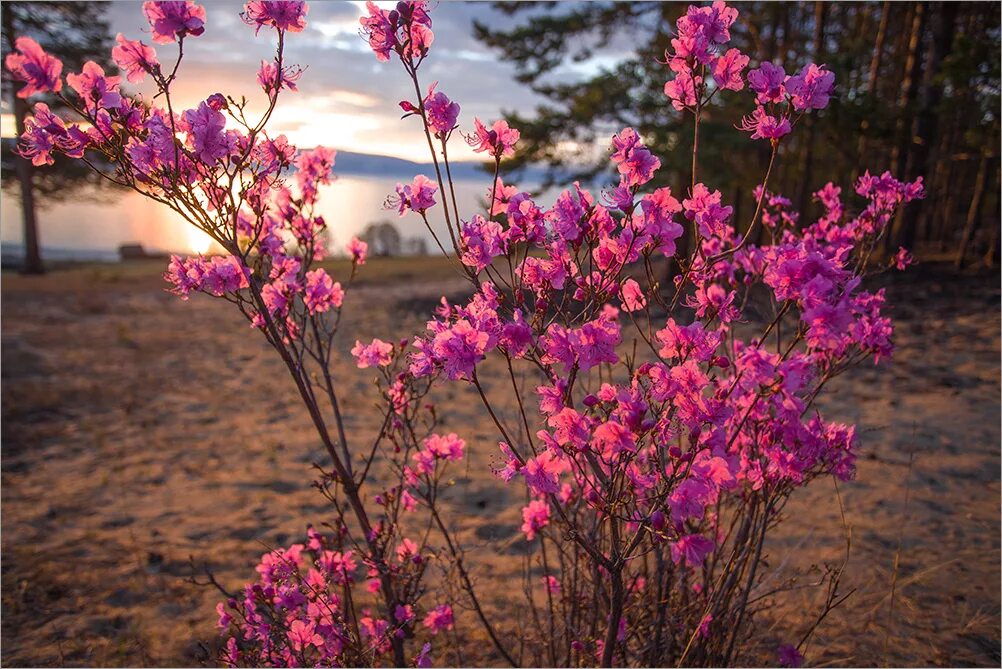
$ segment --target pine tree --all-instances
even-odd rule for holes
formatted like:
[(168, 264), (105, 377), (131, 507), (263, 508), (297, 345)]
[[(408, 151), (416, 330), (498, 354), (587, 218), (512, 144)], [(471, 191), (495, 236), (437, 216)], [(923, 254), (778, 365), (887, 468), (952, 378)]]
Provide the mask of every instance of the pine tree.
[[(10, 53), (17, 38), (25, 35), (39, 42), (45, 50), (64, 61), (64, 73), (79, 71), (87, 60), (94, 60), (112, 74), (117, 70), (109, 58), (113, 43), (105, 15), (106, 7), (104, 3), (80, 2), (4, 2), (0, 7), (2, 30), (2, 56)], [(13, 171), (5, 169), (5, 182), (9, 174), (20, 190), (23, 216), (25, 256), (22, 270), (26, 273), (40, 273), (44, 272), (37, 227), (35, 194), (40, 191), (44, 196), (66, 195), (72, 186), (88, 179), (82, 169), (67, 169), (64, 163), (43, 170), (34, 168), (29, 161), (14, 155), (5, 144), (4, 166), (13, 165)], [(20, 86), (5, 75), (3, 79), (3, 98), (10, 102), (18, 136), (24, 131), (24, 121), (30, 111), (31, 103), (14, 95)], [(45, 101), (57, 113), (61, 110), (57, 99), (52, 95), (32, 97), (32, 101)]]
[[(930, 196), (904, 213), (887, 245), (891, 253), (901, 244), (932, 243), (952, 248), (960, 242), (975, 184), (982, 146), (998, 147), (1000, 6), (983, 2), (866, 2), (852, 3), (735, 2), (744, 19), (733, 28), (731, 44), (752, 57), (751, 68), (766, 60), (783, 65), (789, 75), (805, 65), (791, 55), (809, 53), (837, 73), (836, 94), (827, 110), (783, 140), (780, 174), (769, 187), (807, 206), (805, 221), (810, 220), (811, 194), (830, 180), (844, 187), (843, 194), (851, 199), (850, 181), (866, 169), (879, 173), (887, 169), (908, 180), (923, 176)], [(551, 179), (542, 186), (592, 178), (608, 169), (607, 138), (627, 125), (635, 127), (663, 163), (662, 183), (684, 192), (689, 186), (692, 116), (673, 111), (662, 91), (669, 74), (663, 63), (677, 20), (689, 3), (618, 2), (560, 3), (496, 2), (494, 7), (517, 20), (507, 28), (475, 22), (474, 35), (516, 67), (517, 78), (545, 100), (531, 114), (505, 111), (506, 119), (521, 131), (523, 140), (511, 167), (516, 171), (530, 163), (551, 166)], [(732, 127), (753, 107), (747, 92), (726, 93), (745, 102), (709, 107), (700, 127), (700, 177), (722, 191), (738, 211), (747, 208), (769, 152)], [(999, 194), (988, 191), (982, 211), (993, 212)], [(989, 161), (997, 165), (998, 151), (994, 149)]]

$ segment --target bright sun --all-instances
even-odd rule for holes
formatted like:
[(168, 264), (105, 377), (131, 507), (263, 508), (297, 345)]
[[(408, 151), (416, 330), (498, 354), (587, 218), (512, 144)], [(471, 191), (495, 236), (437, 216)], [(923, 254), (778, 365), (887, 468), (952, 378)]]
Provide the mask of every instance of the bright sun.
[(188, 246), (193, 253), (200, 254), (206, 253), (210, 248), (213, 241), (209, 235), (203, 231), (192, 226), (187, 226), (186, 234)]

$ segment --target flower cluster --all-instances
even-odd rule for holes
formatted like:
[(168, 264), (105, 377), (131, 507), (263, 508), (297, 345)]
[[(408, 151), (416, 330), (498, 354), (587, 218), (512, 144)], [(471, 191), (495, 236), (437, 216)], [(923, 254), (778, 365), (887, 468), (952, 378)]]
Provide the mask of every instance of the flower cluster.
[[(359, 578), (364, 564), (352, 550), (336, 550), (335, 539), (308, 528), (307, 540), (263, 555), (256, 569), (260, 580), (244, 587), (242, 594), (217, 605), (218, 624), (227, 638), (220, 658), (226, 666), (371, 666), (387, 653), (392, 639), (415, 634), (417, 613), (413, 604), (399, 604), (390, 618), (381, 618), (368, 612), (355, 620), (344, 594)], [(420, 626), (432, 636), (453, 627), (452, 609), (447, 603), (429, 609)], [(411, 564), (420, 564), (417, 544), (405, 538), (397, 550), (398, 555), (410, 558)], [(430, 667), (431, 643), (426, 643), (412, 661), (413, 666)]]

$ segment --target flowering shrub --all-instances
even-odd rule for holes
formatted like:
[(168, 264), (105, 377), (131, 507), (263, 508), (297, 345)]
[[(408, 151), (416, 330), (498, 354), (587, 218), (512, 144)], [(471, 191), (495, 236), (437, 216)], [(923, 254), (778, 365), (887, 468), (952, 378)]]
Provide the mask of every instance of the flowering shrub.
[[(618, 180), (596, 196), (576, 183), (547, 208), (501, 178), (501, 161), (515, 152), (520, 133), (503, 121), (474, 121), (467, 143), (490, 158), (494, 170), (485, 213), (458, 211), (448, 157), (461, 108), (433, 83), (424, 93), (417, 73), (434, 40), (427, 4), (412, 0), (385, 11), (370, 2), (361, 30), (379, 61), (399, 60), (416, 94), (399, 106), (421, 124), (433, 161), (435, 176), (418, 175), (387, 201), (403, 216), (417, 216), (472, 285), (473, 296), (461, 304), (444, 303), (414, 340), (356, 341), (351, 352), (358, 366), (376, 372), (383, 404), (382, 427), (367, 444), (348, 439), (329, 362), (353, 278), (366, 259), (366, 244), (350, 241), (351, 272), (339, 282), (316, 264), (327, 255), (324, 219), (314, 213), (319, 186), (329, 182), (336, 153), (322, 147), (303, 152), (266, 129), (281, 92), (295, 90), (302, 71), (284, 61), (284, 38), (306, 27), (304, 2), (248, 2), (242, 18), (256, 30), (276, 37), (276, 54), (256, 75), (269, 104), (260, 118), (248, 118), (246, 100), (214, 93), (192, 110), (174, 110), (171, 95), (186, 41), (204, 34), (205, 12), (191, 1), (144, 3), (156, 44), (178, 43), (178, 56), (168, 72), (153, 47), (118, 35), (113, 57), (131, 83), (152, 77), (162, 106), (121, 93), (119, 81), (90, 62), (62, 88), (61, 64), (25, 37), (5, 64), (27, 95), (56, 92), (85, 122), (68, 124), (38, 103), (18, 149), (36, 164), (50, 163), (56, 151), (88, 162), (88, 152), (104, 153), (117, 168), (104, 176), (169, 206), (212, 237), (227, 254), (171, 259), (165, 277), (175, 294), (205, 293), (231, 302), (282, 356), (331, 460), (317, 485), (335, 510), (329, 534), (309, 529), (308, 541), (263, 556), (257, 581), (218, 607), (225, 640), (220, 660), (228, 665), (407, 664), (429, 667), (438, 638), (454, 628), (453, 604), (471, 607), (501, 660), (539, 664), (731, 664), (753, 632), (750, 597), (761, 579), (762, 546), (791, 492), (822, 476), (854, 476), (855, 428), (823, 419), (814, 402), (830, 379), (856, 364), (890, 356), (892, 325), (882, 313), (884, 294), (862, 288), (878, 242), (899, 205), (922, 196), (922, 184), (864, 174), (854, 187), (864, 206), (851, 213), (839, 187), (828, 183), (815, 194), (824, 215), (809, 222), (767, 187), (784, 139), (804, 115), (827, 106), (835, 76), (821, 65), (807, 64), (793, 76), (768, 61), (746, 73), (750, 58), (727, 45), (738, 12), (723, 2), (691, 8), (678, 20), (664, 93), (676, 111), (694, 115), (693, 177), (684, 192), (646, 188), (662, 165), (633, 128), (625, 128), (610, 140)], [(522, 530), (542, 574), (526, 603), (538, 625), (516, 629), (517, 619), (489, 621), (438, 501), (446, 472), (470, 448), (497, 448), (499, 483), (525, 487)], [(700, 116), (720, 90), (742, 91), (747, 84), (755, 105), (739, 129), (770, 142), (771, 157), (749, 222), (736, 221), (720, 193), (697, 178)], [(497, 445), (468, 444), (456, 433), (442, 434), (427, 396), (432, 388), (449, 382), (472, 386), (497, 429)], [(515, 426), (507, 422), (477, 375), (488, 356), (503, 361), (518, 410)], [(433, 601), (424, 582), (428, 563), (445, 555), (459, 601)], [(797, 665), (805, 638), (777, 648), (778, 662)], [(385, 461), (390, 483), (376, 490), (369, 470), (378, 454)], [(407, 515), (419, 513), (436, 532), (407, 536)], [(889, 263), (902, 270), (912, 259), (903, 249)], [(667, 286), (658, 281), (666, 266), (678, 269)], [(534, 380), (535, 393), (524, 397), (519, 379)]]

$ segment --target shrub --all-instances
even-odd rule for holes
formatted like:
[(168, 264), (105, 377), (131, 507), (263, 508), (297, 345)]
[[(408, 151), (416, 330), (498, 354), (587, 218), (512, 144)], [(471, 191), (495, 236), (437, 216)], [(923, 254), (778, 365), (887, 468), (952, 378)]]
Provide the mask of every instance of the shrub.
[[(330, 362), (353, 278), (366, 261), (366, 243), (350, 242), (351, 273), (338, 282), (315, 264), (325, 256), (325, 221), (314, 212), (319, 186), (328, 183), (336, 153), (322, 147), (303, 152), (266, 129), (280, 94), (295, 90), (302, 71), (284, 60), (285, 38), (305, 28), (305, 2), (247, 2), (244, 21), (276, 37), (276, 54), (256, 75), (269, 103), (261, 118), (248, 118), (247, 100), (213, 93), (195, 109), (175, 111), (171, 95), (186, 41), (204, 33), (204, 10), (189, 2), (145, 2), (155, 42), (179, 46), (173, 66), (161, 65), (154, 47), (119, 36), (113, 57), (131, 83), (151, 76), (159, 92), (152, 102), (129, 96), (93, 62), (61, 81), (61, 64), (24, 37), (6, 66), (25, 85), (18, 95), (57, 92), (87, 123), (68, 124), (38, 103), (21, 139), (20, 154), (44, 165), (58, 152), (85, 161), (96, 151), (116, 165), (105, 177), (170, 207), (213, 238), (227, 254), (171, 259), (165, 278), (178, 296), (205, 293), (231, 302), (283, 359), (331, 461), (318, 483), (336, 518), (325, 534), (310, 528), (307, 541), (263, 556), (257, 581), (218, 607), (226, 642), (219, 660), (231, 665), (429, 664), (439, 639), (454, 628), (452, 601), (432, 601), (424, 580), (431, 555), (451, 559), (446, 577), (506, 662), (557, 665), (732, 664), (754, 632), (752, 595), (761, 578), (763, 542), (792, 492), (819, 477), (852, 478), (856, 445), (855, 428), (823, 419), (815, 401), (831, 378), (862, 362), (890, 356), (892, 325), (882, 313), (884, 294), (863, 288), (876, 248), (898, 206), (922, 195), (922, 185), (866, 173), (854, 186), (863, 206), (852, 214), (831, 182), (814, 194), (825, 214), (807, 222), (768, 186), (784, 141), (804, 115), (827, 106), (835, 75), (814, 63), (790, 75), (767, 61), (745, 74), (750, 59), (726, 44), (738, 11), (722, 3), (688, 9), (666, 56), (666, 98), (679, 113), (692, 114), (695, 137), (691, 181), (684, 193), (646, 188), (661, 165), (636, 130), (626, 127), (610, 141), (619, 181), (596, 195), (576, 184), (547, 208), (501, 178), (502, 161), (517, 149), (518, 129), (477, 119), (465, 140), (495, 167), (484, 213), (459, 211), (447, 151), (458, 132), (459, 105), (418, 77), (434, 39), (426, 3), (408, 0), (387, 11), (370, 4), (361, 31), (379, 60), (400, 62), (416, 95), (399, 106), (421, 125), (436, 173), (397, 187), (391, 206), (423, 220), (443, 255), (457, 264), (474, 292), (463, 304), (442, 303), (422, 335), (354, 343), (356, 364), (377, 373), (383, 425), (368, 442), (347, 434)], [(524, 486), (523, 530), (540, 568), (526, 602), (534, 624), (488, 619), (439, 501), (447, 471), (470, 448), (497, 448), (503, 463), (494, 474), (505, 484)], [(748, 222), (737, 221), (719, 193), (698, 179), (699, 119), (722, 92), (746, 90), (756, 105), (737, 130), (768, 143), (771, 157)], [(472, 386), (498, 431), (498, 444), (467, 445), (456, 433), (442, 434), (428, 392), (450, 382)], [(506, 420), (477, 375), (488, 356), (502, 361), (519, 412), (514, 426)], [(805, 638), (779, 648), (778, 662), (797, 665)], [(408, 536), (405, 519), (414, 513), (436, 531)], [(391, 481), (377, 488), (369, 469), (378, 455)], [(828, 609), (841, 601), (837, 569), (830, 571)], [(903, 250), (889, 262), (901, 270), (911, 259)], [(534, 394), (523, 396), (522, 379), (535, 384)]]

